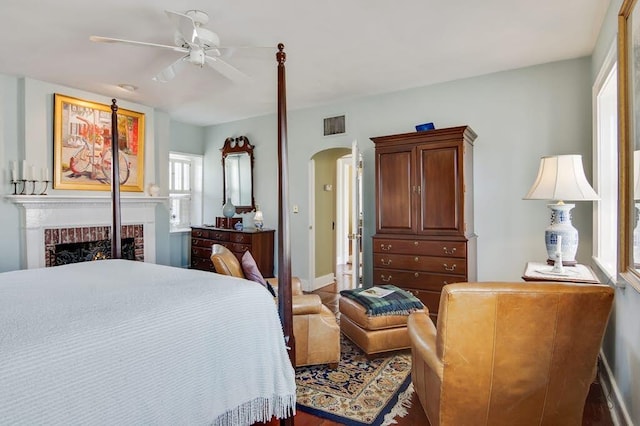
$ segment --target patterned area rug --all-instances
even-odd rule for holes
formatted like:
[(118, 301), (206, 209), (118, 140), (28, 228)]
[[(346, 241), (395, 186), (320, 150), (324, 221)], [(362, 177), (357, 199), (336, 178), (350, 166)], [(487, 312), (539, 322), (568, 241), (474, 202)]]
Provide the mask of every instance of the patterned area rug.
[(341, 359), (337, 369), (330, 369), (325, 365), (296, 368), (297, 400), (297, 409), (314, 415), (347, 425), (386, 425), (395, 424), (394, 417), (406, 415), (413, 391), (410, 374), (411, 368), (411, 351), (394, 352), (387, 356), (368, 360), (363, 352), (345, 337), (341, 335)]

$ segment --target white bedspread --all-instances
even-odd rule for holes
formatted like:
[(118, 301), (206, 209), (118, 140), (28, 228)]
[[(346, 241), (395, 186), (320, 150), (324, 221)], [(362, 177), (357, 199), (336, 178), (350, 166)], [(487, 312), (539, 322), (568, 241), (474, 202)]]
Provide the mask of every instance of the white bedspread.
[(123, 260), (106, 260), (46, 268), (0, 273), (0, 425), (241, 425), (269, 419), (272, 414), (281, 417), (295, 412), (295, 376), (287, 355), (276, 307), (268, 291), (256, 283), (211, 273)]

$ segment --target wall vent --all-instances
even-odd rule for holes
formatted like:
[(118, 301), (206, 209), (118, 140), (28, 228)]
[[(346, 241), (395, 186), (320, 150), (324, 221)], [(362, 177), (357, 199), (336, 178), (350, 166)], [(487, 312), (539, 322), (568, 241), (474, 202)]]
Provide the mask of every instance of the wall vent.
[(330, 117), (324, 119), (324, 136), (334, 135), (341, 134), (345, 133), (345, 114), (340, 116)]

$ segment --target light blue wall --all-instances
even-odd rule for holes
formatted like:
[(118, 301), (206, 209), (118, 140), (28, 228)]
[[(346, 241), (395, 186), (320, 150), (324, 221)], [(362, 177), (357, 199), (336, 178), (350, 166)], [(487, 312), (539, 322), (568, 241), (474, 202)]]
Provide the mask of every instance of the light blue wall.
[(10, 162), (20, 158), (22, 154), (18, 143), (20, 129), (18, 113), (21, 101), (18, 79), (0, 75), (0, 189), (0, 237), (0, 271), (19, 269), (20, 263), (20, 253), (22, 252), (20, 234), (20, 219), (19, 212), (15, 205), (5, 200), (4, 195), (13, 193), (13, 188), (10, 184)]
[[(469, 124), (478, 134), (474, 149), (475, 219), (478, 242), (479, 280), (519, 280), (527, 261), (545, 259), (544, 230), (550, 220), (545, 201), (527, 201), (521, 200), (535, 179), (540, 157), (549, 154), (582, 154), (587, 173), (591, 165), (590, 58), (581, 58), (488, 75), (389, 94), (369, 97), (335, 105), (288, 112), (290, 203), (300, 205), (300, 213), (291, 215), (292, 272), (304, 280), (309, 280), (309, 182), (308, 173), (309, 161), (316, 152), (335, 147), (350, 147), (352, 139), (357, 139), (363, 154), (364, 270), (365, 284), (371, 281), (371, 237), (375, 231), (374, 150), (370, 137), (413, 131), (415, 124), (431, 121), (439, 128)], [(265, 226), (277, 227), (276, 148), (276, 121), (274, 115), (214, 126), (207, 129), (205, 153), (205, 182), (222, 183), (219, 149), (227, 136), (247, 135), (255, 147), (255, 197), (265, 215)], [(588, 264), (591, 252), (591, 203), (581, 203), (574, 210), (574, 224), (582, 233), (578, 259)], [(222, 188), (205, 184), (205, 220), (220, 214)], [(322, 137), (324, 118), (346, 113), (347, 135)]]
[[(640, 293), (630, 285), (625, 288), (616, 288), (614, 307), (603, 343), (604, 362), (612, 372), (613, 390), (611, 397), (617, 415), (623, 424), (640, 424), (640, 338), (637, 330), (640, 323)], [(611, 46), (616, 46), (617, 28), (617, 17), (623, 0), (612, 0), (598, 38), (592, 57), (592, 83), (594, 83)]]
[[(204, 127), (192, 125), (174, 121), (171, 122), (169, 147), (171, 151), (191, 154), (204, 155), (204, 143), (205, 129)], [(175, 232), (170, 234), (170, 264), (173, 266), (188, 267), (190, 263), (190, 232)]]

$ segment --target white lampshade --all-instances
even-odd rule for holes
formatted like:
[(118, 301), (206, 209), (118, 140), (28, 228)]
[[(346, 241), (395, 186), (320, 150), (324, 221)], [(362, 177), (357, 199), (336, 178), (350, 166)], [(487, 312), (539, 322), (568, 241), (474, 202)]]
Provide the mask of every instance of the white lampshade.
[(541, 158), (538, 174), (534, 183), (524, 198), (525, 199), (560, 200), (598, 200), (599, 198), (597, 194), (588, 182), (584, 173), (582, 162), (581, 155), (558, 155), (556, 156), (546, 156)]
[(257, 210), (254, 215), (254, 221), (263, 221), (263, 215), (262, 211), (258, 210)]

